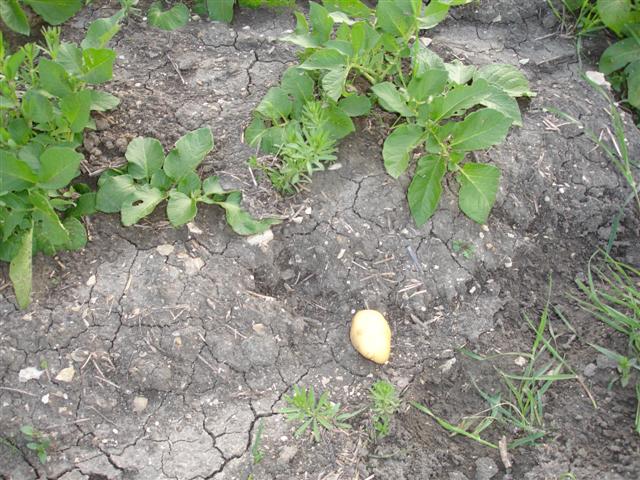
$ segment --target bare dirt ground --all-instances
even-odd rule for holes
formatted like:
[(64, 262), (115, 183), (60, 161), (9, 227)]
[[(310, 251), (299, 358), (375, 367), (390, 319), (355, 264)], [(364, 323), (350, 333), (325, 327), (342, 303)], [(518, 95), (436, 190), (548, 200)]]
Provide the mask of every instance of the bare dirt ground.
[[(203, 169), (220, 173), (225, 186), (243, 188), (247, 205), (257, 214), (284, 213), (289, 219), (273, 228), (274, 240), (259, 246), (232, 234), (218, 210), (202, 209), (194, 228), (170, 229), (159, 215), (134, 228), (122, 228), (116, 216), (95, 216), (90, 226), (92, 240), (84, 251), (35, 260), (33, 305), (26, 311), (17, 310), (11, 287), (0, 290), (0, 422), (2, 435), (18, 449), (0, 443), (0, 479), (108, 480), (285, 479), (556, 479), (570, 471), (579, 479), (640, 479), (640, 440), (632, 429), (635, 404), (632, 389), (607, 388), (615, 367), (589, 346), (589, 342), (622, 349), (625, 343), (575, 307), (567, 298), (593, 251), (607, 241), (611, 220), (628, 194), (621, 176), (582, 131), (545, 112), (545, 106), (563, 110), (600, 132), (609, 122), (605, 102), (582, 81), (572, 40), (561, 36), (545, 1), (485, 0), (457, 10), (433, 32), (433, 48), (444, 56), (479, 65), (495, 61), (520, 65), (538, 96), (522, 104), (524, 128), (513, 130), (506, 143), (480, 156), (503, 169), (499, 199), (485, 228), (459, 213), (451, 185), (437, 214), (423, 228), (415, 228), (405, 201), (406, 178), (396, 181), (384, 174), (380, 146), (389, 126), (374, 115), (341, 144), (338, 169), (315, 175), (308, 191), (289, 200), (280, 199), (261, 178), (255, 185), (245, 162), (252, 152), (240, 139), (254, 107), (295, 57), (295, 50), (276, 39), (293, 26), (293, 15), (262, 10), (237, 12), (232, 26), (195, 20), (179, 32), (161, 32), (132, 17), (116, 38), (117, 62), (114, 81), (106, 87), (123, 101), (86, 139), (90, 171), (121, 161), (129, 138), (154, 135), (168, 147), (186, 131), (209, 124), (217, 145)], [(365, 416), (356, 417), (353, 431), (326, 433), (320, 443), (293, 437), (294, 426), (277, 413), (294, 385), (313, 386), (353, 410), (364, 404), (373, 380), (385, 378), (402, 390), (404, 399), (423, 402), (452, 423), (487, 407), (471, 383), (498, 388), (495, 370), (461, 355), (460, 346), (485, 354), (529, 349), (533, 336), (521, 313), (536, 317), (546, 302), (550, 276), (554, 282), (551, 297), (576, 329), (577, 338), (556, 317), (553, 326), (566, 342), (563, 352), (599, 405), (596, 410), (578, 381), (556, 384), (546, 395), (545, 421), (549, 434), (536, 446), (514, 450), (512, 471), (506, 472), (498, 452), (461, 437), (452, 437), (430, 418), (405, 405), (395, 418), (391, 435), (375, 445), (367, 441)], [(393, 333), (391, 362), (379, 367), (359, 356), (349, 344), (348, 327), (354, 309), (376, 308), (387, 314)], [(640, 222), (631, 210), (623, 219), (615, 249), (618, 258), (640, 265)], [(54, 439), (48, 463), (41, 465), (18, 431), (27, 423)], [(89, 21), (115, 11), (98, 4), (74, 18), (64, 34), (80, 39)], [(265, 458), (255, 466), (250, 448), (260, 421)], [(19, 381), (20, 369), (41, 366), (44, 359), (49, 369), (37, 380)], [(629, 120), (629, 142), (637, 157), (640, 136)], [(475, 247), (469, 259), (453, 247), (459, 241)], [(71, 366), (75, 373), (70, 382), (55, 380), (60, 371)]]

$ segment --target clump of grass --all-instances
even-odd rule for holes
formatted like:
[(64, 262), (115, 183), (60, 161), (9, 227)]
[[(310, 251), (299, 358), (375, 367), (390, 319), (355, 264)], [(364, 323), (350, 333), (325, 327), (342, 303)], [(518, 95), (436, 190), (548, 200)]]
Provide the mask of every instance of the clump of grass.
[[(616, 362), (619, 375), (617, 379), (624, 388), (630, 383), (633, 371), (640, 370), (640, 270), (617, 260), (604, 251), (598, 251), (591, 258), (588, 264), (586, 281), (577, 280), (577, 285), (585, 297), (575, 298), (582, 307), (596, 318), (623, 335), (628, 339), (627, 351), (623, 354), (613, 351), (597, 345), (593, 345), (598, 351)], [(635, 430), (640, 435), (640, 379), (637, 379), (635, 385), (637, 404), (635, 420)]]
[(503, 387), (498, 393), (491, 394), (473, 382), (479, 394), (488, 404), (488, 408), (478, 414), (466, 417), (455, 425), (439, 417), (428, 407), (417, 402), (410, 402), (414, 407), (435, 419), (438, 424), (453, 434), (465, 436), (487, 447), (499, 449), (499, 445), (483, 437), (483, 433), (494, 424), (502, 425), (513, 438), (505, 444), (507, 449), (513, 449), (526, 445), (532, 445), (547, 434), (544, 428), (544, 396), (556, 382), (577, 379), (577, 375), (559, 352), (556, 343), (556, 336), (550, 326), (550, 309), (547, 303), (536, 325), (526, 314), (524, 317), (535, 335), (530, 352), (511, 352), (490, 356), (482, 356), (463, 348), (462, 353), (476, 360), (485, 361), (504, 356), (523, 357), (526, 362), (523, 373), (507, 372), (493, 365)]

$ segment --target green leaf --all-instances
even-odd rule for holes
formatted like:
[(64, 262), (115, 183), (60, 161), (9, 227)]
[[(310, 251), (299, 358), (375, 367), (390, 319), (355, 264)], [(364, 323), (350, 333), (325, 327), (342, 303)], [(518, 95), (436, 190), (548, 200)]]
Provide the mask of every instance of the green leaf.
[(362, 21), (354, 24), (351, 29), (351, 42), (354, 52), (359, 55), (365, 52), (367, 52), (376, 48), (380, 40), (381, 36), (367, 21)]
[(472, 113), (467, 116), (464, 121), (451, 124), (453, 126), (450, 131), (451, 139), (449, 145), (452, 150), (463, 151), (469, 151), (485, 149), (489, 147), (503, 142), (511, 126), (512, 120), (496, 110), (485, 108)]
[(282, 144), (285, 139), (286, 131), (284, 127), (270, 127), (264, 131), (260, 139), (260, 150), (265, 153), (271, 154), (275, 154), (279, 150), (279, 146)]
[(640, 58), (640, 43), (635, 38), (631, 37), (615, 43), (607, 48), (601, 56), (599, 64), (599, 70), (606, 75), (608, 75), (616, 71), (621, 69)]
[(160, 190), (149, 185), (138, 186), (132, 193), (127, 196), (122, 205), (121, 212), (121, 221), (124, 226), (129, 226), (133, 225), (143, 218), (151, 214), (157, 205), (166, 198)]
[(265, 117), (274, 121), (277, 122), (288, 117), (292, 110), (293, 104), (286, 91), (279, 87), (272, 87), (267, 92), (267, 93), (256, 108), (256, 111)]
[(355, 130), (355, 127), (351, 119), (343, 110), (333, 104), (326, 109), (326, 115), (327, 121), (323, 124), (322, 128), (328, 131), (329, 135), (335, 140), (339, 140), (345, 137)]
[(470, 85), (460, 85), (455, 87), (444, 96), (437, 97), (432, 103), (432, 107), (431, 114), (432, 120), (437, 121), (461, 114), (466, 110), (481, 103), (487, 97), (491, 94), (492, 89), (488, 83), (483, 79), (479, 79)]
[(386, 139), (383, 146), (383, 158), (386, 171), (393, 177), (397, 178), (407, 169), (412, 152), (419, 143), (424, 132), (422, 128), (416, 125), (410, 124), (403, 124), (394, 130)]
[(167, 176), (163, 170), (159, 170), (153, 174), (151, 178), (150, 185), (161, 190), (161, 191), (165, 191), (171, 188), (174, 183), (173, 179)]
[(68, 217), (63, 222), (63, 226), (69, 233), (69, 242), (65, 247), (69, 250), (80, 250), (85, 247), (87, 240), (87, 234), (84, 226), (81, 221), (74, 217)]
[(174, 227), (179, 227), (193, 220), (197, 213), (197, 209), (196, 200), (178, 191), (172, 191), (169, 198), (167, 206), (167, 215), (169, 220)]
[(12, 30), (23, 35), (30, 35), (30, 27), (26, 15), (16, 0), (0, 0), (0, 17), (5, 24)]
[(260, 148), (261, 140), (267, 129), (266, 125), (262, 118), (256, 116), (247, 127), (244, 132), (244, 142), (252, 147), (256, 148)]
[[(107, 176), (105, 181), (100, 186), (96, 196), (96, 206), (97, 210), (107, 213), (112, 213), (119, 212), (125, 200), (129, 195), (135, 191), (136, 187), (133, 178), (129, 175), (119, 175), (115, 176)], [(105, 177), (104, 174), (101, 179)]]
[(155, 1), (149, 8), (147, 15), (149, 24), (163, 30), (171, 31), (181, 28), (187, 24), (189, 20), (189, 9), (184, 4), (180, 3), (175, 4), (173, 7), (163, 12), (161, 2)]
[(83, 50), (76, 45), (68, 42), (62, 42), (60, 46), (56, 60), (57, 63), (64, 67), (64, 70), (71, 75), (80, 76), (83, 72)]
[(80, 44), (83, 49), (94, 48), (99, 49), (105, 47), (120, 29), (119, 21), (123, 18), (124, 12), (120, 11), (113, 16), (106, 18), (100, 18), (91, 23), (85, 37)]
[(16, 52), (8, 57), (4, 61), (4, 72), (6, 79), (15, 79), (16, 75), (26, 56), (26, 53), (24, 49), (21, 49)]
[(351, 17), (362, 18), (368, 18), (373, 13), (371, 9), (364, 4), (361, 0), (324, 0), (323, 3), (329, 12), (343, 12)]
[(240, 207), (242, 196), (240, 192), (232, 192), (227, 197), (225, 201), (221, 202), (216, 202), (216, 204), (224, 208), (226, 212), (226, 219), (233, 231), (240, 235), (251, 235), (261, 233), (267, 230), (272, 225), (282, 222), (277, 219), (272, 219), (268, 218), (260, 220), (256, 220), (244, 210)]
[(316, 44), (322, 44), (329, 40), (332, 32), (334, 22), (326, 8), (314, 2), (309, 2), (310, 8), (309, 18), (312, 30), (311, 37)]
[(33, 132), (29, 125), (24, 117), (18, 117), (9, 121), (7, 128), (7, 130), (11, 137), (17, 145), (22, 145), (26, 144), (29, 140)]
[(204, 195), (221, 195), (227, 193), (222, 187), (218, 176), (210, 176), (205, 179), (202, 184), (202, 188)]
[(45, 58), (41, 58), (39, 62), (38, 69), (40, 76), (41, 87), (48, 92), (60, 98), (63, 98), (73, 92), (69, 82), (69, 76), (63, 66), (55, 62)]
[(366, 95), (351, 94), (341, 99), (338, 104), (339, 108), (349, 116), (352, 117), (364, 116), (368, 115), (371, 109), (371, 102)]
[(15, 107), (16, 103), (12, 100), (10, 98), (4, 97), (0, 94), (0, 110), (8, 110)]
[(145, 179), (149, 181), (154, 173), (161, 169), (164, 161), (164, 151), (161, 143), (156, 138), (138, 137), (129, 142), (125, 155), (128, 162), (127, 170), (133, 179)]
[(100, 84), (111, 80), (113, 75), (112, 70), (116, 55), (113, 50), (104, 48), (100, 49), (90, 48), (82, 51), (83, 64), (82, 73), (80, 79), (89, 84)]
[(215, 21), (219, 21), (227, 23), (231, 22), (233, 18), (233, 9), (235, 0), (207, 0), (206, 3), (209, 14), (209, 18)]
[(406, 117), (411, 117), (415, 114), (408, 108), (405, 100), (394, 84), (390, 82), (383, 82), (374, 85), (371, 89), (378, 98), (378, 101), (382, 108), (392, 112), (396, 112)]
[(20, 160), (8, 151), (0, 150), (0, 155), (3, 159), (0, 163), (0, 195), (13, 191), (19, 191), (30, 187), (36, 182), (37, 178), (33, 171), (24, 161)]
[(471, 219), (478, 223), (482, 224), (486, 223), (488, 216), (495, 201), (500, 179), (500, 171), (497, 167), (490, 165), (474, 163), (467, 163), (459, 170), (458, 179), (461, 185), (459, 193), (459, 205), (461, 210)]
[(354, 53), (354, 49), (351, 43), (346, 40), (337, 39), (333, 40), (330, 40), (324, 43), (323, 47), (330, 50), (335, 50), (339, 52), (343, 55), (349, 58), (353, 57)]
[[(45, 238), (48, 243), (53, 246), (61, 246), (66, 245), (69, 241), (69, 234), (60, 221), (60, 219), (52, 206), (48, 197), (43, 194), (38, 190), (30, 190), (28, 198), (35, 208), (34, 218), (41, 222), (39, 230), (40, 230), (39, 236)], [(55, 247), (52, 252), (55, 252)], [(35, 233), (38, 234), (37, 230)]]
[(194, 195), (199, 195), (201, 187), (201, 181), (199, 175), (194, 171), (190, 171), (180, 179), (176, 186), (177, 191), (189, 196)]
[(41, 165), (38, 177), (38, 186), (43, 189), (48, 190), (53, 190), (63, 188), (68, 186), (72, 179), (78, 176), (80, 163), (83, 159), (83, 155), (68, 147), (63, 147), (55, 146), (46, 149), (40, 158)]
[(434, 213), (437, 208), (442, 192), (442, 180), (446, 172), (446, 163), (439, 155), (427, 155), (420, 158), (418, 162), (417, 170), (408, 189), (407, 196), (411, 212), (415, 222), (419, 226), (423, 225)]
[(417, 101), (425, 101), (434, 96), (441, 94), (444, 90), (447, 84), (449, 74), (445, 69), (433, 68), (426, 71), (420, 75), (414, 75), (407, 87), (407, 91), (412, 98)]
[[(183, 135), (176, 143), (175, 148), (180, 156), (181, 166), (181, 170), (185, 172), (189, 170), (193, 170), (203, 161), (206, 156), (214, 147), (214, 141), (212, 132), (209, 127), (203, 127)], [(177, 176), (169, 175), (176, 180), (184, 175)]]
[(497, 111), (501, 113), (511, 120), (515, 126), (522, 126), (522, 119), (520, 109), (516, 100), (505, 92), (505, 91), (497, 87), (491, 87), (487, 97), (480, 101), (480, 104), (484, 106)]
[(309, 26), (305, 16), (300, 12), (296, 11), (294, 14), (297, 20), (296, 27), (293, 34), (285, 35), (280, 40), (289, 42), (304, 48), (314, 48), (320, 46), (321, 43), (314, 39), (309, 33)]
[(632, 22), (631, 7), (632, 9), (631, 0), (597, 0), (597, 11), (603, 23), (618, 36), (620, 36), (625, 25)]
[(280, 87), (284, 92), (293, 97), (294, 111), (299, 112), (304, 104), (309, 101), (313, 100), (314, 96), (314, 82), (308, 74), (300, 69), (293, 67), (286, 70), (281, 79)]
[(473, 76), (476, 69), (476, 66), (466, 66), (458, 60), (455, 60), (451, 63), (446, 63), (445, 67), (448, 73), (449, 80), (456, 84), (465, 84), (469, 82)]
[(342, 95), (349, 71), (345, 66), (328, 71), (322, 79), (322, 86), (325, 93), (328, 97), (337, 102)]
[(628, 103), (637, 109), (640, 109), (640, 59), (626, 66), (625, 73), (627, 76), (627, 99)]
[(298, 68), (309, 70), (335, 70), (337, 67), (346, 66), (348, 58), (342, 53), (333, 49), (321, 49), (314, 53), (301, 64)]
[(388, 33), (397, 37), (404, 37), (415, 28), (417, 12), (414, 10), (414, 6), (412, 0), (379, 0), (377, 5), (376, 12), (377, 24), (383, 31)]
[(521, 97), (519, 96), (533, 97), (537, 95), (530, 90), (529, 82), (522, 72), (514, 66), (506, 64), (490, 64), (477, 70), (474, 75), (474, 83), (479, 79), (484, 79), (491, 85), (498, 87), (503, 90), (509, 95), (513, 97)]
[(53, 111), (53, 107), (50, 101), (42, 94), (35, 90), (32, 89), (27, 91), (22, 100), (22, 111), (25, 117), (26, 117), (37, 123), (46, 123), (52, 120), (54, 115)]
[(422, 76), (431, 69), (446, 70), (445, 63), (435, 52), (430, 50), (425, 46), (423, 45), (421, 41), (417, 40), (414, 44), (411, 55), (412, 61), (413, 76)]
[(436, 26), (446, 18), (450, 7), (446, 2), (436, 0), (432, 0), (426, 8), (425, 8), (423, 16), (418, 18), (420, 29), (430, 29)]
[(120, 104), (120, 99), (111, 94), (102, 91), (94, 90), (90, 90), (91, 94), (91, 102), (90, 109), (93, 110), (102, 112), (114, 109), (116, 107)]
[(88, 192), (80, 195), (75, 201), (76, 205), (64, 213), (68, 217), (73, 217), (77, 218), (94, 214), (97, 211), (96, 206), (96, 192)]
[(85, 129), (89, 122), (92, 96), (90, 90), (81, 90), (81, 91), (69, 94), (60, 101), (60, 108), (64, 117), (69, 123), (69, 127), (73, 133), (81, 132)]
[[(19, 249), (16, 255), (10, 262), (9, 277), (12, 281), (18, 305), (23, 309), (29, 305), (32, 282), (33, 230), (32, 226), (22, 237)], [(23, 430), (26, 436), (30, 434)]]
[(77, 13), (81, 9), (83, 4), (82, 0), (23, 0), (28, 5), (50, 25), (58, 25), (63, 23)]

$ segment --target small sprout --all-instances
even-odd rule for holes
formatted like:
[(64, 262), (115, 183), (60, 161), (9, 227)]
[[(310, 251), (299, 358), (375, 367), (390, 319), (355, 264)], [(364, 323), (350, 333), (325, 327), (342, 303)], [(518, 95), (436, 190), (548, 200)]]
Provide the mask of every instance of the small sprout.
[(475, 252), (475, 247), (473, 244), (469, 243), (459, 240), (454, 240), (452, 244), (452, 248), (455, 253), (461, 253), (466, 260), (472, 258)]
[(393, 416), (399, 409), (401, 401), (394, 386), (390, 383), (383, 380), (379, 380), (373, 384), (370, 390), (370, 397), (372, 404), (371, 408), (372, 414), (372, 423), (374, 430), (374, 438), (380, 438), (386, 437), (390, 432), (390, 427)]
[(42, 433), (36, 430), (31, 425), (23, 425), (20, 429), (23, 434), (28, 441), (26, 447), (31, 450), (35, 451), (41, 464), (46, 464), (48, 457), (47, 452), (51, 445), (51, 440), (43, 435)]

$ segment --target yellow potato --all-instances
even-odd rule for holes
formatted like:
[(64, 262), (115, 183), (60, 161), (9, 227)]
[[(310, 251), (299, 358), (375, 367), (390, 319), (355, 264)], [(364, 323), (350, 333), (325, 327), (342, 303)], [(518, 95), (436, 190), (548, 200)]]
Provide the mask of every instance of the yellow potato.
[(383, 364), (387, 362), (390, 356), (391, 340), (391, 331), (388, 323), (382, 314), (375, 310), (361, 310), (356, 313), (352, 320), (350, 335), (351, 342), (356, 350), (364, 357), (379, 364)]

